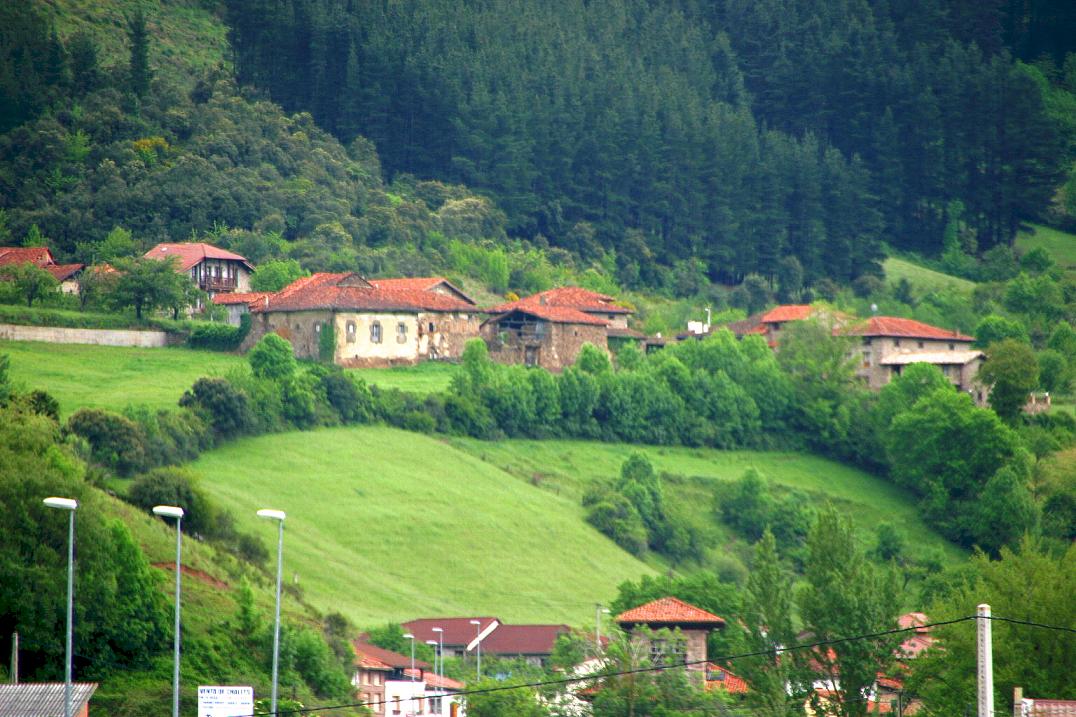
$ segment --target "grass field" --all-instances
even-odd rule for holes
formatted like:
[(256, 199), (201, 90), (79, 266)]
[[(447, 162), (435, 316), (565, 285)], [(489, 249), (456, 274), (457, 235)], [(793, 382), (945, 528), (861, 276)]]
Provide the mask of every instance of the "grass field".
[(275, 538), (274, 528), (253, 516), (257, 508), (272, 507), (288, 512), (285, 540), (285, 579), (299, 584), (308, 600), (320, 610), (341, 612), (359, 624), (441, 614), (491, 614), (510, 621), (541, 621), (589, 624), (595, 602), (612, 599), (618, 583), (652, 571), (582, 521), (583, 511), (574, 495), (555, 495), (508, 476), (497, 467), (431, 437), (382, 427), (360, 427), (289, 433), (238, 441), (206, 454), (192, 466), (202, 477), (202, 485), (219, 503), (235, 512), (241, 530), (256, 530), (271, 545)]
[(884, 272), (889, 283), (894, 284), (903, 278), (910, 282), (917, 294), (921, 294), (946, 288), (953, 288), (964, 291), (970, 291), (974, 286), (974, 282), (958, 277), (939, 272), (897, 257), (888, 257), (883, 264)]
[(1076, 272), (1076, 236), (1062, 231), (1041, 225), (1031, 224), (1032, 231), (1021, 231), (1018, 235), (1016, 245), (1021, 252), (1025, 252), (1034, 248), (1041, 248), (1047, 251), (1058, 265), (1070, 272)]
[(62, 415), (66, 416), (81, 407), (93, 407), (120, 410), (131, 404), (144, 404), (153, 408), (173, 407), (182, 394), (198, 377), (220, 375), (242, 362), (242, 358), (233, 355), (180, 348), (135, 348), (25, 342), (0, 341), (0, 352), (11, 356), (11, 378), (26, 389), (43, 389), (52, 394), (60, 403)]
[[(174, 406), (184, 391), (202, 376), (220, 376), (233, 368), (247, 365), (243, 357), (229, 354), (180, 348), (131, 348), (33, 342), (0, 341), (0, 353), (11, 356), (11, 378), (24, 389), (45, 389), (60, 401), (62, 415), (67, 416), (82, 406), (121, 410), (130, 404), (143, 404), (156, 409)], [(447, 388), (455, 371), (455, 365), (431, 362), (413, 367), (386, 369), (356, 369), (351, 372), (370, 383), (425, 394)]]
[(662, 447), (570, 441), (544, 441), (512, 440), (493, 443), (464, 438), (452, 438), (453, 445), (521, 479), (578, 502), (589, 482), (616, 477), (625, 458), (633, 452), (643, 452), (659, 472), (675, 474), (675, 483), (666, 483), (666, 498), (679, 505), (685, 516), (698, 526), (712, 525), (714, 497), (722, 482), (738, 479), (749, 467), (754, 467), (775, 486), (802, 490), (819, 502), (828, 500), (842, 508), (856, 523), (864, 538), (872, 538), (875, 527), (882, 522), (890, 522), (907, 536), (911, 552), (915, 554), (926, 548), (939, 548), (952, 558), (961, 552), (928, 528), (915, 509), (912, 497), (891, 484), (851, 467), (812, 455), (788, 452), (726, 451), (678, 447)]

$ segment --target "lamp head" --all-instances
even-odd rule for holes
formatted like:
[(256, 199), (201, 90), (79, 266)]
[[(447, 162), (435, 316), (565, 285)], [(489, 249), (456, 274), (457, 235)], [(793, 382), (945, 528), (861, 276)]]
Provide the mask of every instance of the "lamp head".
[(152, 508), (153, 514), (162, 517), (168, 517), (178, 519), (182, 518), (184, 516), (185, 512), (183, 508), (177, 506), (157, 505)]
[(49, 497), (43, 500), (43, 502), (47, 507), (72, 511), (76, 510), (78, 506), (78, 502), (73, 499), (58, 497)]
[(433, 631), (431, 632), (439, 633), (443, 633), (443, 628), (439, 627), (434, 627), (430, 629)]
[(413, 641), (415, 638), (414, 634), (409, 633), (405, 633), (402, 638), (408, 639)]
[(257, 516), (264, 519), (273, 520), (283, 522), (287, 516), (284, 511), (269, 509), (262, 509), (257, 511)]
[(469, 621), (469, 623), (476, 626), (481, 624), (481, 621), (474, 619), (473, 619)]
[(438, 645), (437, 641), (433, 640), (426, 640), (425, 642), (427, 645), (436, 646)]

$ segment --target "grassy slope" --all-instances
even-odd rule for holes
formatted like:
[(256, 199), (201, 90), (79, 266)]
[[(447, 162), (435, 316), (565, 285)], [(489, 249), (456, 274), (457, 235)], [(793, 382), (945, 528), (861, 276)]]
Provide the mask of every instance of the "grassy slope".
[(921, 294), (950, 287), (960, 290), (970, 291), (974, 286), (974, 282), (933, 270), (904, 259), (895, 257), (889, 257), (884, 262), (883, 266), (888, 283), (894, 284), (903, 278), (911, 283), (917, 294)]
[(820, 501), (829, 500), (846, 509), (864, 535), (869, 535), (880, 522), (890, 522), (907, 535), (913, 555), (925, 548), (940, 548), (953, 558), (960, 552), (927, 527), (916, 511), (911, 497), (891, 484), (853, 468), (820, 457), (797, 453), (717, 450), (675, 447), (661, 447), (567, 441), (539, 441), (515, 440), (493, 443), (454, 437), (452, 444), (520, 478), (577, 501), (590, 482), (615, 477), (626, 457), (636, 451), (646, 455), (657, 470), (681, 476), (666, 484), (666, 499), (678, 504), (690, 521), (703, 528), (713, 525), (712, 513), (715, 493), (719, 492), (722, 481), (736, 480), (751, 466), (777, 486), (805, 491)]
[(272, 528), (253, 517), (256, 508), (276, 507), (289, 513), (285, 541), (285, 572), (289, 581), (298, 580), (310, 602), (322, 610), (340, 612), (360, 624), (432, 614), (494, 614), (506, 620), (583, 623), (592, 615), (593, 603), (613, 597), (617, 583), (651, 571), (583, 522), (581, 506), (574, 497), (555, 495), (511, 478), (495, 467), (431, 437), (382, 427), (362, 427), (276, 435), (239, 441), (204, 455), (194, 466), (211, 496), (235, 512), (241, 529), (257, 530), (268, 541), (275, 539)]
[(1041, 248), (1047, 251), (1057, 264), (1069, 272), (1076, 272), (1076, 235), (1067, 233), (1047, 226), (1031, 224), (1032, 231), (1021, 231), (1017, 237), (1016, 246), (1022, 253), (1035, 248)]
[(206, 0), (33, 0), (39, 3), (46, 15), (55, 25), (63, 39), (78, 31), (89, 32), (99, 45), (102, 66), (125, 67), (129, 59), (126, 30), (128, 17), (141, 7), (153, 38), (150, 51), (150, 61), (153, 72), (187, 86), (206, 70), (225, 61), (227, 54), (226, 26), (208, 8), (215, 4)]
[[(225, 374), (233, 368), (245, 365), (245, 359), (235, 355), (178, 348), (154, 348), (150, 349), (0, 341), (0, 353), (11, 356), (11, 377), (25, 389), (46, 389), (60, 401), (62, 414), (67, 416), (79, 407), (95, 407), (120, 410), (130, 404), (143, 404), (156, 409), (174, 406), (183, 392), (199, 377)], [(355, 375), (384, 387), (398, 388), (423, 394), (446, 389), (456, 368), (452, 365), (427, 363), (419, 366), (393, 369), (366, 369), (351, 371)]]

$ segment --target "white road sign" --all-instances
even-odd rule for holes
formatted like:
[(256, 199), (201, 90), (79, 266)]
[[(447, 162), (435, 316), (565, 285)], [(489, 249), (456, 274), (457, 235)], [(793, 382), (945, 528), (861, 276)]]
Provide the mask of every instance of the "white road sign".
[(198, 717), (244, 717), (254, 714), (254, 701), (253, 688), (249, 686), (198, 686)]

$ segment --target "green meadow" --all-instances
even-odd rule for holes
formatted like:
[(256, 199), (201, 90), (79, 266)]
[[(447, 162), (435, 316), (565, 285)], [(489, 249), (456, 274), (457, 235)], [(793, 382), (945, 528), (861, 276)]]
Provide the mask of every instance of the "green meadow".
[(287, 433), (240, 440), (203, 455), (192, 467), (201, 476), (202, 486), (220, 505), (234, 512), (241, 530), (258, 532), (269, 546), (275, 545), (275, 527), (254, 517), (259, 507), (286, 510), (284, 580), (300, 588), (306, 599), (319, 610), (340, 612), (359, 625), (436, 614), (492, 614), (509, 621), (587, 623), (593, 616), (593, 603), (612, 599), (620, 582), (652, 572), (651, 568), (626, 553), (586, 523), (578, 500), (572, 495), (559, 495), (511, 477), (495, 466), (433, 437), (377, 426)]
[(1040, 248), (1045, 250), (1059, 266), (1069, 272), (1076, 272), (1076, 235), (1042, 225), (1031, 224), (1029, 230), (1022, 231), (1018, 234), (1016, 244), (1019, 251), (1025, 252), (1035, 248)]
[(972, 281), (940, 272), (898, 257), (888, 257), (883, 263), (883, 267), (888, 283), (895, 284), (902, 279), (907, 279), (917, 294), (922, 294), (949, 288), (953, 288), (963, 291), (969, 291), (976, 285)]

